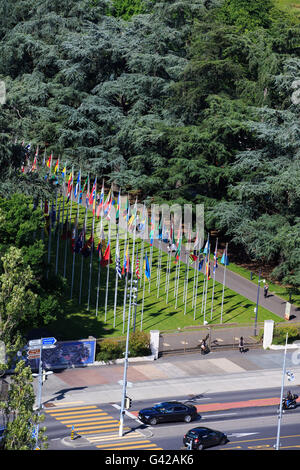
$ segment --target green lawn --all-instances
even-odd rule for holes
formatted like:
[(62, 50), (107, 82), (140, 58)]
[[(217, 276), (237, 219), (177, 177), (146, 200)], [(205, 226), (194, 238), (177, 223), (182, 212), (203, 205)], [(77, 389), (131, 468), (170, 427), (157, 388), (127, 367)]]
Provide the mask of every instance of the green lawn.
[[(119, 279), (116, 315), (114, 319), (115, 273), (115, 239), (111, 241), (113, 263), (109, 270), (109, 290), (106, 317), (105, 313), (105, 296), (108, 268), (101, 268), (98, 313), (96, 317), (96, 308), (98, 277), (98, 260), (96, 250), (93, 254), (89, 312), (87, 308), (90, 267), (90, 258), (84, 258), (79, 254), (75, 254), (73, 296), (70, 300), (73, 256), (70, 246), (70, 239), (66, 242), (59, 238), (58, 257), (58, 273), (63, 274), (65, 254), (66, 256), (66, 276), (67, 282), (65, 298), (65, 317), (50, 326), (59, 339), (67, 340), (85, 338), (91, 335), (98, 338), (108, 336), (122, 336), (124, 332), (123, 319), (123, 308), (125, 279)], [(211, 311), (213, 283), (212, 278), (208, 284), (206, 303), (206, 309), (203, 294), (203, 274), (199, 272), (197, 305), (195, 319), (192, 305), (194, 272), (191, 265), (189, 269), (189, 277), (186, 313), (184, 311), (183, 292), (184, 288), (185, 264), (181, 264), (177, 306), (175, 306), (175, 273), (176, 267), (173, 256), (169, 287), (168, 303), (166, 303), (166, 276), (167, 254), (163, 252), (159, 291), (157, 285), (158, 263), (158, 250), (153, 248), (153, 259), (150, 283), (146, 280), (142, 329), (146, 331), (153, 329), (166, 330), (180, 328), (187, 326), (199, 326), (203, 324), (204, 319), (210, 323), (221, 323), (222, 284), (215, 283), (213, 311)], [(254, 303), (225, 287), (222, 323), (229, 324), (234, 322), (241, 323), (250, 323), (254, 321)], [(138, 300), (136, 315), (136, 329), (141, 330), (142, 295), (144, 278), (139, 281)], [(273, 319), (278, 322), (283, 320), (260, 306), (259, 308), (258, 322), (262, 322), (266, 319)], [(53, 235), (51, 243), (51, 264), (53, 270), (56, 262), (57, 237)], [(79, 305), (79, 294), (81, 263), (83, 268), (82, 301)], [(120, 243), (120, 257), (122, 266), (124, 255), (124, 239)], [(88, 212), (88, 239), (92, 224), (92, 213)], [(81, 229), (85, 210), (80, 207), (79, 226)], [(138, 238), (135, 245), (139, 250), (139, 259), (141, 255), (142, 241)], [(73, 203), (72, 214), (73, 221), (77, 211), (77, 204)], [(151, 246), (145, 242), (145, 250), (150, 258)], [(132, 246), (133, 242), (131, 237), (130, 246), (130, 258), (132, 254)], [(95, 239), (95, 247), (99, 242), (96, 234)], [(108, 234), (107, 220), (105, 230)], [(129, 309), (127, 303), (126, 316)], [(96, 231), (98, 223), (96, 218)], [(140, 273), (142, 268), (140, 262)]]

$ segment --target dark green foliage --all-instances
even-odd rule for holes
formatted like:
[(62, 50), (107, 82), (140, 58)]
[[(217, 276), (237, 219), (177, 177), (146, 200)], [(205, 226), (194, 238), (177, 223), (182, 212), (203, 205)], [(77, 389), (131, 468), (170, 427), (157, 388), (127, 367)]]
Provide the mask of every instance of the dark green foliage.
[(252, 30), (261, 27), (266, 28), (270, 26), (271, 22), (271, 13), (274, 3), (270, 0), (224, 0), (217, 15), (220, 20), (224, 21), (225, 24), (234, 25), (243, 30)]
[(299, 204), (298, 195), (299, 180), (297, 155), (298, 113), (290, 107), (293, 81), (298, 75), (299, 24), (292, 16), (278, 11), (270, 0), (263, 2), (256, 0), (193, 1), (85, 0), (37, 1), (29, 5), (27, 1), (3, 2), (0, 7), (9, 13), (9, 21), (0, 23), (0, 77), (6, 81), (8, 102), (0, 110), (2, 133), (0, 143), (0, 194), (7, 194), (17, 188), (25, 194), (37, 194), (41, 197), (53, 190), (53, 180), (45, 184), (42, 171), (37, 174), (20, 174), (19, 169), (24, 159), (24, 148), (12, 143), (17, 139), (36, 144), (78, 168), (120, 185), (123, 191), (139, 190), (142, 199), (159, 201), (205, 203), (207, 228), (219, 228), (232, 239), (236, 249), (246, 256), (274, 265), (273, 276), (296, 285), (299, 274), (298, 239), (287, 244), (282, 227), (291, 235), (298, 229)]
[[(10, 198), (0, 198), (0, 273), (3, 277), (0, 283), (0, 290), (3, 302), (0, 321), (9, 323), (14, 336), (19, 332), (24, 335), (28, 329), (45, 325), (59, 317), (63, 311), (62, 303), (63, 293), (63, 285), (61, 280), (54, 276), (46, 276), (45, 249), (45, 244), (40, 238), (41, 232), (44, 228), (44, 222), (40, 209), (33, 210), (32, 198), (16, 194)], [(9, 320), (11, 314), (9, 304), (13, 305), (14, 298), (23, 295), (25, 300), (23, 305), (16, 307), (17, 320)], [(10, 280), (16, 282), (13, 286), (9, 287)], [(7, 258), (7, 253), (11, 253), (12, 259)], [(17, 315), (18, 307), (20, 313)]]

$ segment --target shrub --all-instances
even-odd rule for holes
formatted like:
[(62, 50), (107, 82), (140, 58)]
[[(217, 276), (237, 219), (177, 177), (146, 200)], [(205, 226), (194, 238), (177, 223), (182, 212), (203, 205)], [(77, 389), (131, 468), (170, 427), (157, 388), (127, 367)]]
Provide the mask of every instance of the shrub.
[(288, 343), (291, 343), (296, 340), (300, 339), (299, 329), (295, 326), (288, 326), (286, 327), (278, 327), (274, 329), (273, 338), (273, 344), (282, 345), (284, 345), (286, 340), (286, 335), (288, 332)]
[(99, 351), (96, 356), (96, 360), (98, 361), (102, 361), (106, 362), (110, 360), (118, 359), (123, 357), (123, 354), (125, 350), (125, 345), (123, 341), (122, 342), (111, 339), (105, 339), (99, 343)]
[[(107, 338), (102, 341), (97, 343), (97, 349), (96, 360), (106, 362), (120, 358), (123, 358), (126, 347), (126, 340), (119, 341), (115, 339)], [(150, 345), (150, 337), (148, 333), (142, 332), (135, 332), (130, 334), (129, 341), (129, 357), (137, 357), (151, 354)]]
[(136, 357), (149, 355), (151, 354), (150, 345), (150, 335), (142, 331), (130, 333), (129, 344), (130, 357)]

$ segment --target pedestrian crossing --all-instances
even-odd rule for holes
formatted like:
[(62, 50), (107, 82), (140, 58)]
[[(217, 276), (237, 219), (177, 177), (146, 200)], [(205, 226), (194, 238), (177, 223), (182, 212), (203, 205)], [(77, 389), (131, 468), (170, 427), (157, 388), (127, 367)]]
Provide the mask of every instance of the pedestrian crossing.
[(86, 405), (88, 406), (65, 407), (45, 410), (45, 413), (59, 421), (63, 425), (70, 429), (70, 436), (72, 430), (77, 436), (81, 436), (101, 450), (111, 450), (148, 449), (163, 450), (154, 443), (138, 432), (128, 427), (123, 428), (124, 434), (121, 438), (119, 435), (119, 421), (95, 405)]

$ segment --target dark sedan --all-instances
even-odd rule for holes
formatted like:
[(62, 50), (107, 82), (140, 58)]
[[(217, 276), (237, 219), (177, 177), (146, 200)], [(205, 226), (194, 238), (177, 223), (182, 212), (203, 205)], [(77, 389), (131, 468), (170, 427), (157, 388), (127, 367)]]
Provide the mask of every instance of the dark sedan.
[(173, 401), (158, 403), (151, 407), (140, 410), (138, 416), (139, 420), (146, 424), (156, 425), (156, 424), (164, 422), (181, 421), (188, 423), (197, 418), (198, 416), (197, 410), (195, 406), (189, 404)]
[(191, 449), (201, 450), (205, 448), (221, 444), (222, 445), (228, 442), (227, 436), (223, 433), (209, 428), (203, 427), (197, 427), (188, 431), (184, 436), (183, 440), (183, 444)]

